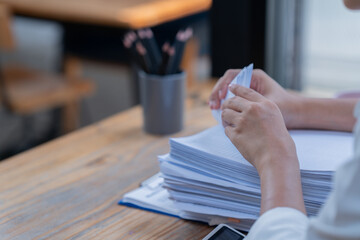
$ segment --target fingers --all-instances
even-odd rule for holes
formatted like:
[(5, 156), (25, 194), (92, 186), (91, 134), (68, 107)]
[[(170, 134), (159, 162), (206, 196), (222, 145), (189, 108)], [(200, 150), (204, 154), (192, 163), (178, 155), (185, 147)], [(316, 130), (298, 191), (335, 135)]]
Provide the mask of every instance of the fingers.
[(222, 122), (224, 127), (231, 126), (235, 126), (236, 119), (238, 119), (240, 114), (239, 113), (231, 109), (224, 109), (222, 112)]
[(250, 88), (255, 90), (257, 92), (264, 96), (275, 91), (282, 91), (283, 89), (275, 80), (270, 77), (267, 73), (260, 69), (256, 69), (253, 71), (252, 78)]
[(219, 90), (219, 99), (224, 99), (226, 97), (228, 89), (228, 84), (223, 84), (222, 88)]
[(228, 90), (228, 86), (230, 83), (234, 78), (241, 70), (239, 69), (229, 69), (231, 70), (227, 70), (223, 77), (220, 78), (214, 88), (210, 96), (209, 101), (209, 105), (211, 109), (219, 109), (221, 104), (221, 100), (225, 98)]
[(235, 139), (234, 138), (234, 132), (235, 134), (234, 128), (236, 127), (229, 125), (228, 126), (224, 126), (225, 128), (225, 133), (227, 137), (231, 140)]
[(262, 70), (258, 69), (254, 69), (253, 72), (251, 81), (250, 88), (258, 92), (262, 95), (263, 95), (265, 88), (266, 90), (265, 85), (266, 79), (264, 78), (264, 74), (265, 74)]
[(219, 92), (222, 87), (223, 81), (224, 81), (223, 78), (220, 78), (213, 89), (209, 99), (209, 105), (211, 109), (217, 109), (221, 106), (220, 105), (221, 100), (219, 96)]
[(236, 96), (238, 96), (247, 100), (254, 102), (259, 102), (263, 100), (264, 98), (262, 95), (252, 89), (248, 88), (235, 84), (231, 84), (229, 87), (230, 91)]
[(244, 111), (244, 110), (249, 103), (249, 101), (243, 98), (236, 96), (234, 97), (229, 99), (224, 102), (221, 107), (223, 111), (224, 110), (227, 109), (231, 109), (235, 111), (240, 112)]

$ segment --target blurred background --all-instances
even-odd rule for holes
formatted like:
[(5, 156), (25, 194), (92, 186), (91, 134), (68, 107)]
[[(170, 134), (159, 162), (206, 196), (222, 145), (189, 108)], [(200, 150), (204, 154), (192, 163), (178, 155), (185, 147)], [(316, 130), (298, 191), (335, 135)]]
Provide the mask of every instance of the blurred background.
[[(31, 9), (20, 5), (30, 1), (14, 0), (0, 0), (0, 132), (0, 159), (6, 158), (30, 148), (135, 106), (139, 103), (138, 82), (132, 62), (122, 44), (123, 35), (130, 30), (137, 30), (137, 26), (118, 24), (111, 24), (109, 20), (95, 21), (94, 16), (99, 17), (97, 11), (101, 11), (101, 1), (87, 0), (100, 6), (82, 7), (81, 16), (68, 14), (56, 15), (56, 6), (52, 14), (43, 14), (40, 4), (33, 4)], [(341, 0), (215, 0), (211, 1), (191, 0), (205, 6), (192, 13), (186, 12), (179, 17), (172, 16), (165, 21), (150, 24), (160, 46), (166, 41), (172, 39), (180, 28), (191, 26), (195, 34), (188, 43), (182, 66), (189, 73), (188, 87), (199, 82), (209, 81), (219, 78), (228, 68), (240, 68), (253, 62), (256, 68), (262, 68), (284, 87), (301, 91), (305, 94), (317, 97), (332, 97), (339, 92), (360, 90), (360, 13), (349, 11), (343, 5)], [(157, 10), (153, 7), (146, 8), (152, 2), (162, 2), (158, 0), (119, 1), (124, 7), (132, 7), (125, 17), (128, 21), (139, 21), (137, 17)], [(172, 4), (180, 4), (174, 0)], [(137, 11), (137, 4), (141, 7)]]

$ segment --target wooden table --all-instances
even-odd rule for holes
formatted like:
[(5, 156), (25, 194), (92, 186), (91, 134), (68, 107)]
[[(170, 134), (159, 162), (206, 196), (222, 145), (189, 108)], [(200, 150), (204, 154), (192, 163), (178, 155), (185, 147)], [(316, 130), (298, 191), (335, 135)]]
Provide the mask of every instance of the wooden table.
[[(92, 239), (200, 239), (212, 230), (205, 224), (192, 222), (136, 209), (120, 206), (117, 203), (125, 193), (138, 187), (140, 182), (146, 179), (159, 171), (157, 155), (169, 152), (168, 136), (161, 137), (145, 134), (142, 129), (142, 113), (140, 107), (135, 107), (129, 110), (82, 129), (6, 160), (0, 163), (0, 239), (65, 239), (69, 238)], [(216, 124), (207, 106), (206, 101), (213, 83), (197, 86), (189, 94), (186, 106), (186, 125), (183, 131), (173, 136), (183, 136), (193, 134)]]
[(212, 0), (0, 0), (0, 2), (8, 5), (15, 14), (20, 14), (29, 16), (40, 17), (62, 21), (80, 22), (84, 23), (116, 26), (120, 27), (136, 29), (153, 26), (208, 10), (212, 4)]

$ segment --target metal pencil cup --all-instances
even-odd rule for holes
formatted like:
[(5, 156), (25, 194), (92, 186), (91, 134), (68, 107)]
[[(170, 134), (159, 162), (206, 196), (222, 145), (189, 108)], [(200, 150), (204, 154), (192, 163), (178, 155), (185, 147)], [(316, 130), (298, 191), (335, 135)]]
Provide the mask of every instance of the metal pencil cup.
[(143, 109), (144, 129), (147, 133), (162, 135), (175, 133), (181, 131), (183, 127), (184, 111), (185, 87), (186, 73), (184, 72), (164, 76), (148, 74), (142, 71), (139, 72), (140, 88), (140, 98)]

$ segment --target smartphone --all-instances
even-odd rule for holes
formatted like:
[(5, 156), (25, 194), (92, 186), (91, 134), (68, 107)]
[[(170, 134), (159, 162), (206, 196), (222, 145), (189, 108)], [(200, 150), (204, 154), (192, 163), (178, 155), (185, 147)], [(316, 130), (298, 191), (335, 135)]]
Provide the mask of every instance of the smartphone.
[(241, 240), (245, 238), (245, 235), (244, 235), (236, 230), (225, 224), (220, 224), (212, 231), (206, 236), (202, 239), (205, 240)]

